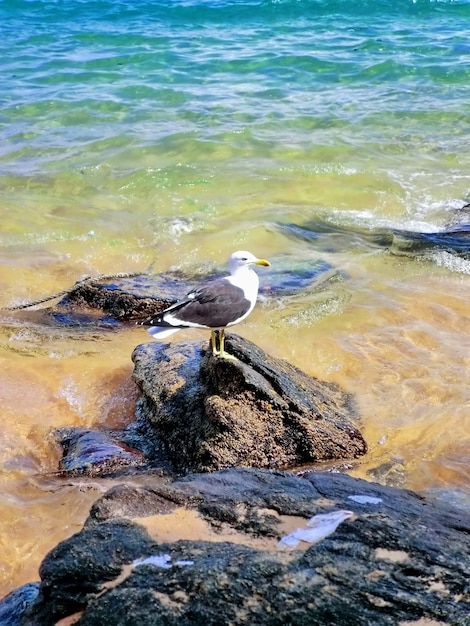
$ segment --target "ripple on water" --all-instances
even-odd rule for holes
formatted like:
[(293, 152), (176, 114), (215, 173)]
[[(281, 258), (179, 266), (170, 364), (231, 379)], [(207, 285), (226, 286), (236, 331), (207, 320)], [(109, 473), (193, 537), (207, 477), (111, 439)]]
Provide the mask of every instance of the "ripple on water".
[[(463, 430), (468, 392), (468, 351), (462, 329), (468, 327), (468, 260), (443, 249), (417, 257), (392, 255), (379, 236), (394, 230), (437, 232), (449, 226), (468, 192), (470, 159), (468, 149), (468, 2), (305, 0), (240, 1), (163, 0), (55, 2), (0, 2), (2, 72), (0, 78), (1, 287), (5, 306), (61, 291), (86, 275), (118, 272), (221, 266), (233, 249), (246, 248), (265, 258), (280, 256), (331, 267), (342, 280), (308, 288), (302, 296), (264, 299), (239, 332), (319, 378), (338, 383), (356, 396), (370, 452), (356, 474), (420, 489), (439, 488), (452, 495), (468, 489), (468, 433)], [(2, 445), (2, 591), (37, 577), (37, 565), (48, 549), (79, 528), (102, 484), (62, 484), (46, 474), (56, 468), (56, 452), (46, 437), (51, 429), (69, 425), (121, 426), (134, 415), (130, 353), (146, 337), (131, 328), (112, 332), (48, 325), (34, 317), (2, 314), (0, 386), (3, 394)]]

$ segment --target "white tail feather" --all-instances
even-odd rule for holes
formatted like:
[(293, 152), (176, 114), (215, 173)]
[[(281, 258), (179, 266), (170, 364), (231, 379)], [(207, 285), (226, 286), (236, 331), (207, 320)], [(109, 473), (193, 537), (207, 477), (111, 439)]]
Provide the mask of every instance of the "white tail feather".
[(181, 329), (177, 328), (157, 327), (150, 327), (146, 330), (156, 339), (164, 339), (179, 331)]

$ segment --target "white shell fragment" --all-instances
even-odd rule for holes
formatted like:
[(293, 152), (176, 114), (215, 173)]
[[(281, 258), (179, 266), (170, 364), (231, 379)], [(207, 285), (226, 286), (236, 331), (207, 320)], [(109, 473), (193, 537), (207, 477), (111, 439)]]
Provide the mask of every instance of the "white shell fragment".
[(316, 515), (310, 519), (307, 523), (308, 528), (298, 528), (291, 533), (281, 538), (278, 545), (284, 547), (296, 547), (300, 541), (312, 543), (318, 542), (334, 532), (340, 523), (354, 515), (353, 511), (344, 510), (340, 510), (329, 513)]
[(151, 564), (161, 568), (168, 569), (174, 566), (189, 566), (194, 564), (194, 562), (189, 560), (178, 560), (173, 563), (171, 562), (172, 558), (169, 554), (165, 554), (161, 555), (155, 555), (143, 558), (136, 559), (132, 564), (134, 567), (142, 565)]
[(383, 501), (380, 499), (382, 498), (365, 495), (349, 495), (348, 498), (358, 503), (363, 504), (378, 504)]
[(132, 564), (135, 567), (141, 565), (151, 564), (163, 568), (167, 568), (167, 569), (172, 567), (171, 561), (171, 557), (168, 553), (163, 555), (155, 555), (143, 558), (136, 559)]

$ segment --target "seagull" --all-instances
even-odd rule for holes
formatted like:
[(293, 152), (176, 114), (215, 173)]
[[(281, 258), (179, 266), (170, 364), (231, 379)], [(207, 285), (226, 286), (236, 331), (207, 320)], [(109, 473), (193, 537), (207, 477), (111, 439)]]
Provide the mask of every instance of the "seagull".
[[(162, 312), (137, 323), (144, 326), (149, 326), (148, 331), (155, 339), (165, 339), (183, 328), (206, 328), (211, 330), (211, 342), (212, 354), (221, 358), (231, 358), (228, 354), (224, 352), (224, 334), (225, 328), (237, 324), (245, 319), (252, 311), (256, 302), (259, 286), (259, 279), (257, 274), (253, 269), (254, 265), (270, 267), (270, 262), (264, 259), (259, 259), (249, 252), (245, 251), (236, 251), (230, 257), (228, 263), (230, 275), (225, 277), (209, 280), (203, 283), (197, 288), (187, 294), (185, 298)], [(216, 335), (219, 330), (219, 347), (217, 350)]]

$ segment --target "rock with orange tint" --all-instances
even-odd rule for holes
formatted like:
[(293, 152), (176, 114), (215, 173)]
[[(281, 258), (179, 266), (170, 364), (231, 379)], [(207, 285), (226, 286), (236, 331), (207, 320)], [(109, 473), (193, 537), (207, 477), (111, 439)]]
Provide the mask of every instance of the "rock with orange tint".
[(59, 311), (76, 311), (98, 310), (118, 320), (126, 320), (139, 319), (162, 311), (184, 295), (184, 288), (173, 277), (140, 275), (130, 278), (119, 278), (112, 280), (87, 279), (77, 283), (59, 303), (57, 309)]
[(287, 468), (324, 460), (354, 459), (365, 453), (368, 447), (360, 432), (351, 397), (335, 385), (314, 379), (284, 360), (272, 358), (255, 344), (230, 333), (226, 339), (226, 350), (234, 359), (215, 358), (202, 342), (170, 343), (149, 343), (138, 346), (133, 353), (134, 378), (143, 395), (137, 403), (137, 424), (129, 429), (127, 436), (129, 444), (142, 449), (151, 460), (164, 450), (176, 472), (213, 471), (227, 467)]
[(23, 607), (23, 617), (15, 626), (54, 626), (58, 623), (76, 623), (82, 626), (189, 626), (200, 625), (265, 626), (401, 626), (418, 623), (440, 625), (467, 626), (470, 607), (468, 596), (469, 564), (468, 555), (469, 513), (406, 490), (387, 487), (339, 474), (309, 472), (300, 477), (288, 472), (230, 468), (215, 473), (190, 475), (168, 484), (154, 479), (139, 486), (133, 478), (115, 487), (96, 502), (83, 529), (53, 548), (41, 563), (39, 593)]

